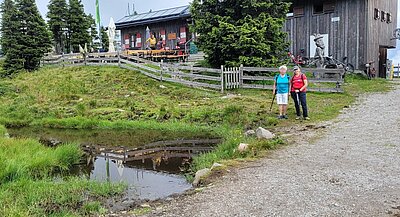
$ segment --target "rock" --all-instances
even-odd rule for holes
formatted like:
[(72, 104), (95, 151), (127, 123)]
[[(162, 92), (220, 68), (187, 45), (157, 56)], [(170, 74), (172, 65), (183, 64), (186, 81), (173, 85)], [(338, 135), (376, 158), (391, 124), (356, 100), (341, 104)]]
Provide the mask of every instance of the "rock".
[(166, 89), (167, 87), (163, 85), (158, 86), (162, 89)]
[(201, 180), (207, 177), (211, 172), (212, 171), (208, 168), (207, 168), (200, 170), (196, 172), (194, 181), (193, 182), (193, 186), (198, 186)]
[(222, 164), (216, 163), (214, 163), (211, 168), (211, 171), (220, 169), (226, 167)]
[(6, 138), (10, 138), (10, 137), (9, 133), (5, 133), (4, 136)]
[(147, 203), (140, 205), (142, 208), (150, 208), (152, 207), (148, 204)]
[(271, 139), (275, 137), (275, 134), (274, 134), (267, 130), (261, 127), (260, 127), (256, 130), (257, 138), (260, 139)]
[(118, 109), (119, 112), (124, 112), (126, 111), (122, 109)]
[(238, 151), (241, 152), (241, 153), (246, 151), (247, 149), (248, 151), (249, 144), (244, 143), (240, 143), (238, 147)]
[(244, 135), (247, 136), (251, 136), (257, 133), (253, 130), (249, 130), (247, 131), (246, 131)]

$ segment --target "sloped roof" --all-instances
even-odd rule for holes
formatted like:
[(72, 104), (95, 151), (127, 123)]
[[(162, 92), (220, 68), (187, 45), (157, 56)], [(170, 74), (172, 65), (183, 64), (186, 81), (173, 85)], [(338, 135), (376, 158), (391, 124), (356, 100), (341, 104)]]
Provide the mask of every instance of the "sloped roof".
[(190, 17), (190, 10), (188, 5), (184, 6), (178, 7), (173, 8), (160, 10), (134, 15), (126, 16), (117, 21), (116, 25), (117, 29), (125, 27), (133, 26), (142, 25), (158, 22), (172, 20), (174, 19)]

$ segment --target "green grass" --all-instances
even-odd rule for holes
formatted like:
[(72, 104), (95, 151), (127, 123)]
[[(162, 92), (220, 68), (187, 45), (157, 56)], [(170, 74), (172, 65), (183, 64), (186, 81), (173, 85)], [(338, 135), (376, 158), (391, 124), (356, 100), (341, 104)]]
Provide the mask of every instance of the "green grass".
[(0, 138), (0, 166), (2, 169), (0, 171), (0, 216), (71, 216), (92, 215), (104, 212), (103, 204), (100, 202), (105, 198), (119, 194), (124, 190), (125, 186), (106, 183), (98, 183), (89, 181), (84, 178), (54, 178), (54, 174), (62, 174), (69, 171), (73, 165), (79, 163), (82, 153), (81, 149), (78, 145), (70, 144), (63, 145), (56, 148), (45, 147), (37, 141), (30, 139), (14, 139)]
[(25, 178), (31, 178), (38, 179), (47, 177), (56, 172), (67, 172), (72, 165), (79, 163), (82, 153), (78, 145), (69, 144), (60, 146), (54, 149), (49, 148), (44, 146), (37, 141), (30, 139), (12, 139), (0, 138), (0, 163), (0, 183), (5, 183)]
[[(254, 129), (260, 126), (272, 130), (276, 127), (314, 123), (335, 118), (343, 108), (351, 105), (359, 94), (390, 90), (391, 86), (387, 81), (379, 79), (369, 80), (355, 76), (346, 76), (345, 94), (308, 93), (307, 98), (311, 122), (294, 122), (295, 112), (291, 99), (289, 107), (289, 120), (278, 121), (276, 117), (278, 109), (276, 104), (273, 108), (273, 112), (269, 111), (272, 95), (271, 91), (242, 89), (229, 92), (236, 96), (228, 98), (216, 91), (194, 89), (174, 84), (152, 80), (139, 73), (114, 67), (87, 67), (60, 68), (52, 67), (44, 68), (34, 73), (22, 73), (11, 79), (0, 79), (0, 123), (9, 126), (27, 126), (76, 129), (111, 129), (158, 130), (168, 133), (200, 134), (223, 138), (223, 142), (214, 151), (195, 158), (192, 167), (192, 174), (199, 169), (210, 167), (213, 163), (232, 159), (254, 157), (262, 154), (264, 150), (272, 149), (286, 143), (279, 138), (271, 141), (261, 141), (243, 136), (243, 132), (248, 129)], [(79, 159), (80, 153), (77, 146), (67, 145), (54, 149), (46, 148), (33, 140), (19, 140), (0, 138), (0, 155), (1, 159), (0, 184), (0, 216), (60, 216), (97, 215), (105, 212), (101, 198), (111, 196), (121, 192), (122, 187), (89, 182), (78, 178), (55, 181), (50, 179), (54, 173), (65, 171)], [(236, 147), (242, 142), (250, 144), (250, 149), (244, 153), (237, 152)], [(7, 132), (0, 125), (0, 136)]]
[(104, 207), (104, 200), (109, 197), (115, 196), (121, 193), (125, 188), (123, 184), (116, 185), (112, 185), (108, 183), (99, 183), (90, 181), (80, 178), (70, 178), (65, 180), (54, 181), (50, 179), (34, 180), (28, 179), (24, 179), (0, 185), (0, 216), (6, 217), (23, 216), (97, 216), (107, 211)]

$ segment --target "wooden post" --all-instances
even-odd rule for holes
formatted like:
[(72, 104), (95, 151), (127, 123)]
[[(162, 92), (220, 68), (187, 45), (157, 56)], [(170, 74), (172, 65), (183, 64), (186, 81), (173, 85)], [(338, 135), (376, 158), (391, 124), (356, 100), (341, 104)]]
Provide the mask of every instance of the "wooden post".
[(224, 93), (224, 67), (225, 66), (221, 65), (221, 93)]
[(163, 61), (161, 58), (160, 69), (161, 73), (160, 78), (161, 82), (163, 82)]
[(62, 66), (64, 69), (65, 65), (65, 60), (64, 53), (62, 53)]
[(241, 64), (240, 67), (239, 71), (240, 70), (239, 74), (240, 72), (239, 77), (240, 75), (239, 80), (239, 84), (240, 88), (243, 87), (243, 82), (244, 84), (243, 79), (244, 69), (243, 68), (243, 64)]
[(121, 67), (121, 61), (120, 52), (121, 51), (117, 50), (118, 64), (119, 67)]

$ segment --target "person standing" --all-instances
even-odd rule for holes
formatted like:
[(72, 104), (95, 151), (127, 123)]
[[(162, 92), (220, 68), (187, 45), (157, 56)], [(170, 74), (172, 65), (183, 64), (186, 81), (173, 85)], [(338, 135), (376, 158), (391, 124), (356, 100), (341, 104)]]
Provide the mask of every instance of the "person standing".
[(291, 80), (291, 95), (293, 99), (295, 106), (297, 116), (296, 119), (297, 120), (301, 119), (300, 104), (301, 104), (302, 109), (303, 113), (303, 117), (305, 120), (309, 120), (308, 113), (306, 94), (308, 83), (308, 81), (306, 75), (302, 73), (300, 67), (296, 66), (292, 69), (294, 70), (294, 74)]
[(274, 94), (276, 94), (277, 103), (279, 107), (279, 114), (278, 119), (288, 119), (287, 112), (288, 98), (290, 94), (289, 89), (290, 91), (290, 76), (286, 73), (287, 71), (287, 67), (283, 65), (279, 67), (279, 74), (275, 76), (274, 80), (273, 93)]
[(149, 42), (150, 48), (151, 50), (155, 50), (156, 48), (156, 44), (157, 42), (155, 37), (154, 34), (151, 34), (151, 37), (146, 40), (146, 43)]

